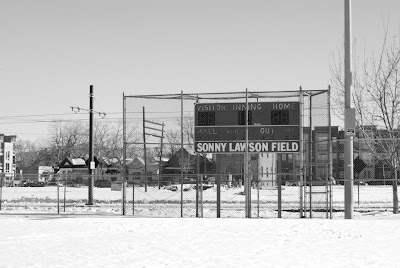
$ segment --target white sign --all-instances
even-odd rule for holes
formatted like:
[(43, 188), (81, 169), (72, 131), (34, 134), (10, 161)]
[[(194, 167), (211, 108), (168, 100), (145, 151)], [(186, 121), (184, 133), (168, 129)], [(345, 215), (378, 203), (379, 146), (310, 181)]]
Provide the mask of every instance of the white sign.
[(350, 129), (346, 129), (346, 135), (349, 136), (355, 136), (355, 129), (353, 128), (348, 128)]
[(90, 163), (90, 169), (95, 169), (95, 163), (96, 162), (92, 161)]
[[(195, 151), (198, 153), (231, 153), (240, 152), (242, 153), (246, 151), (246, 142), (195, 142)], [(248, 152), (299, 152), (299, 144), (297, 141), (285, 142), (269, 141), (264, 142), (248, 142)]]
[(355, 115), (355, 109), (353, 108), (346, 108), (345, 111), (345, 124), (346, 136), (355, 136), (355, 128), (356, 124)]

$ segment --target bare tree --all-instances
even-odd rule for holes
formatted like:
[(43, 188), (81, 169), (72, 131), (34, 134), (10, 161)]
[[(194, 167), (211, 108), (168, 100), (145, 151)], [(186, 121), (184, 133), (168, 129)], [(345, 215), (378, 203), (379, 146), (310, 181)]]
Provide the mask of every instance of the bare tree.
[(57, 164), (66, 157), (75, 157), (84, 155), (87, 142), (88, 138), (86, 127), (79, 121), (71, 122), (65, 122), (61, 120), (56, 120), (49, 124), (49, 131), (50, 137), (48, 141), (48, 147), (52, 149), (53, 153), (54, 160)]
[[(121, 165), (123, 157), (123, 125), (121, 121), (111, 123), (107, 122), (96, 123), (95, 127), (94, 144), (95, 155), (98, 157), (102, 157), (110, 161), (119, 166)], [(131, 144), (126, 147), (127, 158), (130, 158), (138, 154), (138, 150), (137, 146)], [(137, 135), (135, 136), (133, 131), (127, 134), (127, 142), (137, 142), (139, 139)]]
[(176, 120), (178, 124), (179, 128), (180, 129), (174, 130), (170, 130), (166, 132), (167, 143), (169, 148), (168, 148), (171, 154), (178, 152), (176, 151), (180, 149), (181, 139), (181, 132), (182, 130), (184, 146), (185, 145), (190, 147), (194, 145), (194, 117), (189, 114), (188, 114), (183, 117), (183, 124), (181, 124), (181, 118), (177, 118)]
[(194, 118), (192, 115), (188, 114), (185, 114), (183, 120), (182, 120), (183, 125), (181, 126), (181, 123), (180, 118), (177, 124), (182, 127), (183, 134), (184, 138), (184, 143), (190, 146), (194, 145)]
[(16, 163), (17, 167), (27, 167), (32, 165), (32, 164), (35, 160), (37, 155), (37, 151), (38, 151), (35, 145), (32, 141), (28, 140), (23, 140), (17, 139), (15, 145)]
[(168, 130), (167, 132), (166, 130), (167, 149), (171, 154), (172, 155), (176, 153), (179, 150), (181, 141), (181, 134), (179, 130)]
[(17, 140), (15, 145), (16, 159), (16, 166), (21, 169), (24, 168), (29, 173), (37, 173), (37, 166), (53, 166), (52, 153), (46, 146), (42, 146), (39, 141), (33, 142), (29, 140)]
[[(354, 61), (353, 83), (354, 87), (352, 98), (356, 112), (357, 125), (361, 133), (362, 137), (377, 161), (385, 162), (389, 166), (392, 171), (393, 185), (393, 213), (398, 214), (398, 206), (397, 177), (400, 167), (400, 157), (399, 153), (400, 145), (400, 45), (395, 36), (391, 42), (387, 38), (388, 32), (386, 27), (382, 47), (378, 53), (372, 53), (370, 57), (364, 59), (362, 65)], [(343, 53), (339, 51), (336, 58), (331, 66), (331, 77), (333, 102), (342, 114), (344, 110), (343, 102), (344, 98)]]

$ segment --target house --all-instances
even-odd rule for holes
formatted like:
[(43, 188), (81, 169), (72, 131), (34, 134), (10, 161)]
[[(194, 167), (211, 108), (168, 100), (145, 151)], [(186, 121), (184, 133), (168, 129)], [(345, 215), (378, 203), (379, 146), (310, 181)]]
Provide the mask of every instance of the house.
[[(157, 157), (148, 157), (146, 163), (142, 157), (134, 157), (127, 166), (128, 179), (128, 183), (133, 183), (133, 181), (138, 184), (142, 184), (146, 182), (149, 185), (158, 184), (158, 180), (160, 172), (160, 159)], [(163, 168), (168, 160), (168, 158), (161, 158), (161, 168)], [(146, 170), (148, 176), (144, 176)]]
[[(183, 168), (183, 172), (185, 177), (190, 180), (197, 180), (197, 174), (203, 174), (208, 177), (215, 174), (215, 163), (207, 157), (200, 154), (195, 153), (194, 149), (190, 147), (185, 147), (180, 149), (174, 154), (171, 157), (165, 166), (162, 173), (164, 178), (163, 183), (166, 184), (180, 181), (181, 172), (181, 168)], [(181, 158), (182, 150), (183, 148), (183, 161)]]
[[(63, 160), (62, 160), (58, 166), (57, 174), (59, 174), (61, 179), (74, 181), (74, 182), (87, 185), (88, 184), (89, 170), (88, 171), (89, 165), (89, 161), (82, 158), (75, 158), (67, 157)], [(104, 174), (104, 167), (106, 164), (94, 157), (95, 167), (93, 174), (96, 179)]]

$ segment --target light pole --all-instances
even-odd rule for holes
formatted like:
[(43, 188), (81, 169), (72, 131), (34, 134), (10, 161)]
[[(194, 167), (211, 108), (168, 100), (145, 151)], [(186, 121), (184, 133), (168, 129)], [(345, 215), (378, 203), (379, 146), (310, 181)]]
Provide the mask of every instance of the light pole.
[(345, 204), (345, 219), (352, 219), (353, 215), (353, 175), (354, 177), (353, 168), (353, 137), (355, 133), (355, 113), (354, 108), (352, 108), (351, 100), (352, 92), (352, 77), (351, 54), (351, 0), (344, 0), (345, 12), (344, 16), (345, 20), (345, 83), (345, 123), (344, 163), (344, 173), (345, 177), (344, 188), (345, 194), (344, 198)]

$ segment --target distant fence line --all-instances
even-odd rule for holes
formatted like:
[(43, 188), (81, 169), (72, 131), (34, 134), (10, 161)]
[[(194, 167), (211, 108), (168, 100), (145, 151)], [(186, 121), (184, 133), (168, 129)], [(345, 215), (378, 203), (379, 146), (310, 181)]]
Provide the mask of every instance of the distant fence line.
[[(93, 193), (94, 205), (86, 205), (88, 196), (88, 185), (80, 184), (73, 180), (62, 180), (58, 179), (41, 184), (18, 185), (18, 187), (4, 186), (0, 187), (0, 214), (9, 213), (39, 213), (56, 214), (60, 213), (106, 215), (133, 215), (147, 217), (224, 217), (239, 218), (245, 217), (245, 202), (244, 187), (241, 182), (235, 183), (231, 180), (222, 179), (222, 176), (210, 176), (206, 179), (198, 173), (199, 180), (176, 183), (169, 180), (159, 186), (157, 182), (151, 183), (146, 187), (142, 182), (127, 183), (123, 185), (120, 178), (115, 181), (107, 180), (99, 176), (94, 177), (95, 185)], [(303, 199), (304, 217), (313, 218), (342, 218), (344, 211), (344, 189), (341, 181), (329, 182), (316, 185), (303, 186), (303, 192), (296, 183), (277, 183), (271, 180), (259, 181), (252, 182), (251, 193), (251, 217), (258, 218), (300, 218), (299, 203)], [(354, 209), (361, 216), (367, 213), (379, 213), (392, 210), (392, 185), (371, 185), (356, 182), (354, 189)], [(301, 191), (305, 195), (300, 198)]]

